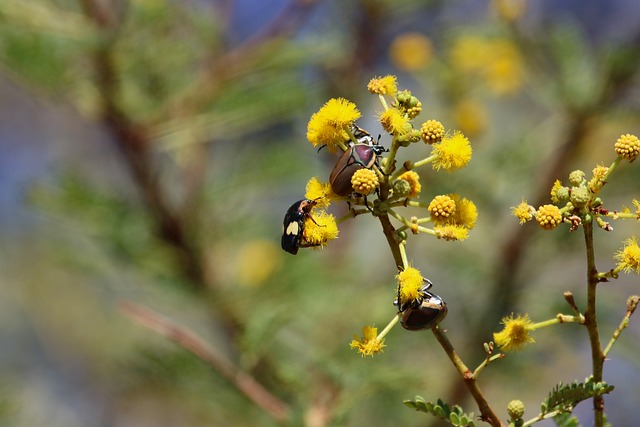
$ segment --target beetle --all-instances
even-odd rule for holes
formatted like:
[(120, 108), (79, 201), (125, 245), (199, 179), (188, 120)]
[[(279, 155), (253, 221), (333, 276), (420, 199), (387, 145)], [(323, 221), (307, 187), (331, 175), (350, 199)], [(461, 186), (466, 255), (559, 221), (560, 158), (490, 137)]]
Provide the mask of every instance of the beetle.
[(359, 143), (349, 147), (342, 155), (334, 167), (330, 175), (329, 179), (333, 192), (340, 196), (347, 196), (353, 192), (351, 180), (356, 171), (365, 168), (371, 169), (377, 163), (377, 157), (385, 151), (384, 146), (364, 144)]
[(430, 329), (441, 321), (446, 317), (448, 310), (445, 301), (439, 296), (427, 291), (423, 291), (424, 294), (420, 306), (416, 308), (410, 307), (405, 310), (402, 317), (401, 322), (402, 327), (407, 330), (414, 331)]
[(377, 143), (369, 133), (363, 129), (354, 124), (351, 125), (352, 134), (356, 139), (356, 143), (361, 144), (366, 144), (371, 146), (373, 145), (377, 145)]
[[(405, 329), (412, 331), (430, 329), (441, 321), (446, 317), (448, 310), (445, 301), (440, 297), (428, 291), (434, 285), (428, 279), (424, 279), (424, 283), (419, 292), (420, 296), (415, 300), (403, 304), (399, 306), (399, 312), (403, 313), (401, 324)], [(399, 298), (400, 298), (398, 289), (398, 299), (394, 301), (394, 305), (398, 305)]]
[(305, 245), (304, 240), (304, 223), (307, 218), (312, 218), (310, 212), (315, 205), (318, 199), (313, 200), (303, 199), (292, 204), (286, 212), (283, 223), (281, 244), (282, 249), (294, 255), (297, 254), (299, 247), (305, 247), (311, 245)]

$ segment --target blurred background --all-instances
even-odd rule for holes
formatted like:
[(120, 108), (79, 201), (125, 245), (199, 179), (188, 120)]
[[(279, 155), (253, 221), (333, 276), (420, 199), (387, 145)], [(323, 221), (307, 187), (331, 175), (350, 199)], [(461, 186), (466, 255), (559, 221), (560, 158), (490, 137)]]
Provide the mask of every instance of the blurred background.
[[(237, 426), (274, 425), (408, 426), (441, 425), (436, 419), (404, 407), (403, 399), (445, 400), (478, 414), (445, 354), (429, 332), (391, 331), (383, 354), (363, 360), (348, 344), (369, 323), (383, 328), (394, 314), (395, 266), (378, 222), (366, 215), (341, 224), (339, 238), (322, 251), (302, 250), (295, 258), (278, 247), (285, 209), (304, 196), (306, 181), (314, 175), (326, 180), (336, 159), (306, 142), (306, 122), (330, 97), (343, 97), (357, 103), (364, 116), (357, 123), (374, 135), (383, 132), (375, 120), (382, 107), (365, 86), (371, 77), (391, 74), (423, 101), (423, 112), (415, 123), (437, 118), (449, 130), (460, 129), (471, 139), (475, 154), (468, 168), (451, 174), (421, 169), (423, 199), (455, 191), (477, 203), (480, 218), (468, 241), (453, 243), (422, 235), (409, 237), (408, 257), (435, 285), (434, 291), (448, 302), (449, 314), (443, 325), (465, 362), (473, 368), (483, 360), (482, 342), (490, 341), (504, 315), (526, 311), (536, 322), (570, 311), (561, 294), (569, 289), (583, 307), (587, 288), (582, 232), (546, 232), (531, 223), (521, 226), (509, 210), (524, 198), (534, 205), (547, 203), (551, 184), (579, 167), (589, 175), (597, 164), (609, 165), (615, 157), (612, 145), (622, 133), (640, 133), (640, 3), (632, 0), (481, 1), (377, 0), (191, 0), (0, 0), (0, 424), (10, 426)], [(557, 382), (582, 381), (592, 371), (586, 331), (574, 324), (536, 331), (536, 344), (486, 368), (479, 382), (498, 415), (506, 419), (506, 404), (515, 398), (525, 401), (528, 420)], [(635, 425), (640, 375), (640, 325), (636, 316), (615, 346), (605, 367), (605, 380), (617, 387), (606, 399), (607, 416), (615, 426)], [(637, 275), (600, 285), (599, 318), (605, 343), (624, 315), (627, 295), (639, 292)], [(602, 192), (607, 209), (622, 209), (640, 194), (640, 168), (623, 162)], [(596, 230), (597, 266), (604, 271), (614, 266), (612, 256), (626, 238), (638, 234), (638, 224), (616, 222), (612, 233)], [(208, 363), (163, 335), (185, 340), (185, 330), (198, 336), (218, 358)], [(592, 424), (591, 401), (575, 410), (583, 423)], [(246, 390), (230, 379), (238, 369), (247, 375)], [(267, 396), (261, 407), (256, 396)]]

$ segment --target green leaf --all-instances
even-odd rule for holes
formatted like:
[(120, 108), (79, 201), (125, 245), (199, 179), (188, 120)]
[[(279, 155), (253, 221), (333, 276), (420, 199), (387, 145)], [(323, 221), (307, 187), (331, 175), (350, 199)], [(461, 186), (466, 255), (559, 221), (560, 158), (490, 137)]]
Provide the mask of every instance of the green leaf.
[(439, 399), (434, 403), (432, 402), (425, 402), (421, 397), (417, 396), (414, 401), (406, 400), (403, 403), (408, 407), (412, 408), (418, 411), (428, 413), (437, 417), (455, 426), (464, 426), (475, 427), (473, 420), (473, 414), (466, 414), (460, 406), (456, 405), (451, 406)]
[(579, 427), (581, 426), (578, 419), (570, 414), (566, 413), (563, 413), (552, 418), (558, 427)]
[(571, 412), (577, 404), (585, 400), (608, 393), (615, 388), (603, 382), (594, 382), (592, 377), (588, 377), (583, 384), (577, 382), (567, 385), (561, 383), (555, 386), (547, 398), (542, 404), (542, 415), (550, 412), (556, 410), (563, 412)]

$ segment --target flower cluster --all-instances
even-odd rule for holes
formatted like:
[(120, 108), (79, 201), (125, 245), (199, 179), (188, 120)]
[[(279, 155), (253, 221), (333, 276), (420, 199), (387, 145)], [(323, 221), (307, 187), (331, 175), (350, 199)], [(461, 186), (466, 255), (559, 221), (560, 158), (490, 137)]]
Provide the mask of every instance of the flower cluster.
[(570, 231), (575, 230), (585, 220), (594, 217), (600, 227), (608, 231), (613, 229), (602, 217), (621, 218), (620, 212), (611, 212), (603, 206), (603, 202), (600, 196), (600, 192), (606, 183), (608, 177), (622, 159), (626, 159), (631, 161), (635, 159), (633, 153), (637, 151), (636, 157), (640, 152), (640, 141), (634, 135), (622, 135), (615, 144), (615, 150), (619, 157), (608, 167), (599, 164), (593, 169), (591, 178), (587, 179), (586, 173), (581, 170), (575, 170), (568, 175), (569, 185), (564, 185), (559, 179), (555, 182), (550, 191), (550, 197), (552, 204), (547, 204), (536, 208), (530, 205), (524, 200), (517, 206), (512, 209), (513, 214), (519, 219), (521, 224), (535, 219), (541, 228), (551, 230), (563, 223), (570, 224)]
[[(376, 139), (355, 123), (362, 115), (355, 104), (343, 98), (329, 100), (320, 110), (313, 114), (308, 124), (307, 138), (316, 149), (326, 147), (329, 154), (338, 153), (328, 181), (315, 177), (308, 181), (304, 200), (292, 206), (285, 217), (283, 240), (283, 248), (295, 254), (298, 247), (322, 247), (338, 235), (337, 225), (358, 215), (369, 214), (381, 219), (386, 235), (394, 235), (399, 246), (392, 248), (399, 270), (396, 285), (398, 314), (390, 324), (400, 323), (408, 330), (430, 329), (446, 316), (446, 305), (441, 298), (427, 291), (431, 285), (418, 270), (409, 265), (404, 248), (408, 233), (429, 235), (447, 240), (464, 240), (477, 221), (477, 210), (473, 202), (456, 194), (437, 195), (429, 202), (419, 200), (424, 191), (417, 169), (428, 164), (433, 170), (451, 172), (466, 166), (471, 159), (472, 149), (468, 138), (459, 131), (447, 132), (442, 123), (432, 118), (414, 125), (413, 120), (423, 113), (422, 102), (408, 90), (399, 90), (395, 75), (373, 78), (366, 86), (370, 93), (378, 96), (383, 108), (377, 117), (381, 128), (389, 136)], [(364, 355), (372, 355), (383, 350), (385, 335), (391, 327), (378, 334), (376, 328), (366, 327), (362, 338), (357, 338), (350, 345)], [(422, 158), (400, 162), (398, 156), (403, 148), (422, 141), (427, 149)], [(347, 201), (350, 213), (336, 220), (327, 211), (331, 204), (340, 201)], [(405, 207), (424, 212), (423, 216), (402, 214)]]
[[(546, 230), (552, 230), (564, 223), (570, 225), (570, 231), (574, 231), (585, 222), (594, 220), (599, 227), (606, 231), (612, 231), (614, 227), (606, 220), (633, 219), (640, 220), (640, 201), (634, 199), (632, 203), (636, 209), (633, 213), (629, 208), (624, 207), (619, 210), (613, 210), (606, 208), (600, 194), (610, 175), (622, 161), (633, 162), (640, 154), (640, 140), (636, 135), (626, 134), (619, 137), (614, 144), (614, 151), (618, 156), (610, 166), (598, 165), (593, 169), (590, 178), (583, 170), (575, 170), (568, 175), (568, 185), (564, 185), (560, 180), (556, 181), (550, 191), (551, 204), (546, 204), (536, 209), (524, 200), (517, 206), (512, 209), (513, 214), (519, 219), (521, 224), (535, 219), (539, 226)], [(640, 273), (640, 249), (638, 245), (636, 236), (626, 240), (624, 248), (614, 255), (618, 262), (617, 266), (609, 273), (613, 278), (620, 272), (633, 272)]]

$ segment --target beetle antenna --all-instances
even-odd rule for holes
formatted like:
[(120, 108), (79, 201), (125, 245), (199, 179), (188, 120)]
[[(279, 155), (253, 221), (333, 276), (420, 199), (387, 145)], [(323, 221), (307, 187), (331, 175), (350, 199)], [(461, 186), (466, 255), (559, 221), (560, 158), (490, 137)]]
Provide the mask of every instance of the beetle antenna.
[(321, 149), (326, 147), (327, 145), (325, 144), (321, 146), (320, 146), (317, 151), (319, 153)]

